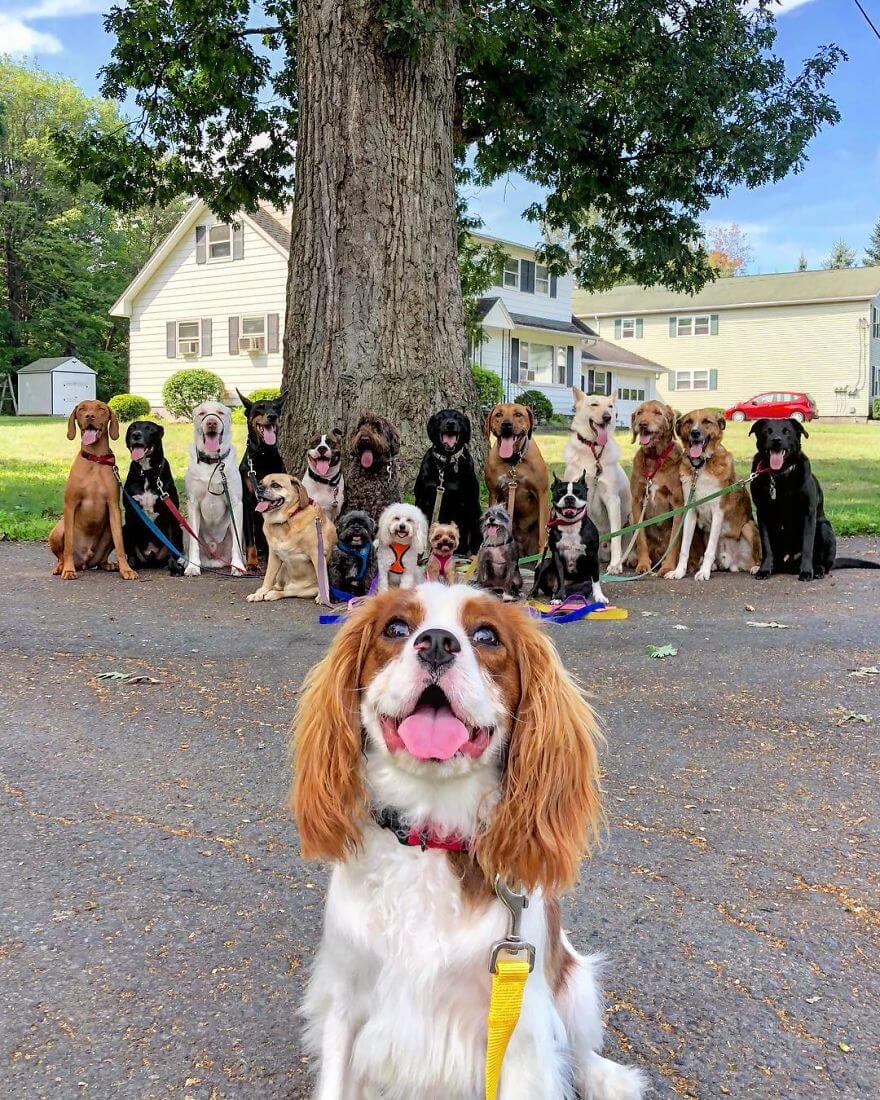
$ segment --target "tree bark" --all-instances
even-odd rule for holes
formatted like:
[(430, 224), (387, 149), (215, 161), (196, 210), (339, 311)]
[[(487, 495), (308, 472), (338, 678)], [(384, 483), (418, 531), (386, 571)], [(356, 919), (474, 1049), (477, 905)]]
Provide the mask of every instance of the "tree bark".
[(418, 59), (390, 57), (382, 45), (382, 31), (370, 0), (302, 0), (298, 7), (298, 143), (285, 329), (283, 451), (289, 469), (299, 471), (309, 436), (339, 426), (348, 439), (361, 413), (370, 410), (389, 417), (401, 433), (400, 477), (405, 487), (411, 487), (428, 442), (424, 427), (429, 414), (443, 407), (458, 407), (471, 415), (477, 461), (482, 462), (478, 399), (466, 361), (465, 330), (457, 259), (453, 143), (455, 52), (451, 37), (440, 33), (427, 41)]

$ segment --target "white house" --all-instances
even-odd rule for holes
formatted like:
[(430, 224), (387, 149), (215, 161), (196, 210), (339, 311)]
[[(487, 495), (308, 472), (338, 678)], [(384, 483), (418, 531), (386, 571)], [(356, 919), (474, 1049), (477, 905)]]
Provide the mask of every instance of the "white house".
[[(253, 215), (242, 211), (233, 225), (220, 222), (201, 200), (196, 200), (112, 308), (111, 315), (130, 318), (130, 389), (161, 408), (163, 383), (175, 371), (195, 365), (219, 374), (230, 392), (237, 387), (245, 393), (262, 386), (280, 386), (282, 373), (281, 336), (283, 332), (290, 237), (289, 214), (264, 202)], [(572, 276), (554, 277), (537, 261), (533, 248), (478, 235), (485, 245), (502, 244), (506, 257), (501, 284), (489, 289), (477, 307), (486, 338), (472, 347), (473, 360), (498, 374), (508, 398), (532, 387), (546, 393), (557, 412), (568, 413), (572, 407), (571, 386), (620, 392), (619, 419), (625, 423), (638, 400), (656, 395), (656, 383), (664, 368), (597, 336), (590, 327), (572, 316)]]

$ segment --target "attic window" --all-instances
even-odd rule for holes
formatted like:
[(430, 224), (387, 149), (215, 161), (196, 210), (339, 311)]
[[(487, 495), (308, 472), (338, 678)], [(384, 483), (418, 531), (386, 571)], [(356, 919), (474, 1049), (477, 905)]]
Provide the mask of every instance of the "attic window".
[(535, 264), (535, 293), (547, 296), (550, 294), (550, 275), (547, 265)]
[(211, 261), (231, 259), (232, 254), (231, 227), (227, 223), (210, 227), (208, 234), (208, 257)]

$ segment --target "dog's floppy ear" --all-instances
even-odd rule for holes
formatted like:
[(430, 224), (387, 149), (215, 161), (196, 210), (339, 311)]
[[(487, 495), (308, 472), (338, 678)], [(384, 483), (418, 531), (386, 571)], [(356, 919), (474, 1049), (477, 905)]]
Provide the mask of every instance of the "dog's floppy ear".
[(236, 392), (247, 416), (253, 404), (247, 397), (242, 394), (240, 390), (236, 387)]
[(723, 413), (716, 415), (715, 419), (718, 426), (720, 432), (723, 433), (725, 432), (727, 423)]
[(119, 436), (119, 422), (115, 410), (108, 406), (109, 414), (110, 412), (109, 423), (109, 437), (114, 440), (118, 440)]
[(790, 418), (794, 426), (800, 437), (809, 438), (809, 434), (802, 422), (793, 418)]
[(753, 422), (748, 433), (750, 436), (758, 434), (759, 431), (763, 430), (763, 426), (767, 424), (767, 418), (760, 418)]
[(154, 426), (160, 439), (164, 438), (165, 430), (164, 425), (156, 424)]
[(529, 420), (528, 437), (531, 438), (535, 427), (535, 415), (531, 406), (522, 406), (527, 409)]
[(298, 478), (290, 477), (292, 487), (296, 490), (298, 498), (298, 509), (304, 509), (310, 503), (310, 499), (308, 493), (302, 483)]
[(638, 411), (638, 409), (632, 413), (631, 418), (631, 429), (632, 433), (631, 442), (635, 442), (638, 433), (636, 426), (636, 418)]
[(554, 894), (569, 888), (577, 877), (580, 861), (598, 837), (602, 822), (597, 747), (600, 736), (595, 716), (561, 662), (551, 642), (520, 609), (510, 608), (503, 613), (515, 617), (515, 628), (510, 631), (519, 678), (520, 697), (509, 742), (499, 801), (484, 832), (476, 838), (476, 858), (490, 882), (497, 873), (506, 881), (521, 883), (528, 892), (540, 887)]
[(351, 613), (341, 628), (324, 659), (311, 670), (304, 683), (292, 732), (295, 757), (294, 776), (289, 803), (298, 827), (304, 857), (338, 861), (358, 848), (368, 807), (362, 776), (362, 749), (359, 698), (361, 673), (365, 654), (382, 605), (381, 598), (369, 600)]
[(419, 556), (425, 553), (428, 547), (428, 524), (423, 514), (419, 513), (415, 521), (414, 544), (414, 548)]
[(500, 403), (493, 406), (486, 415), (483, 420), (483, 430), (484, 436), (487, 441), (491, 439), (492, 432), (491, 428), (491, 424), (494, 414), (500, 407)]
[(440, 413), (435, 411), (429, 418), (427, 422), (426, 429), (429, 440), (436, 445), (439, 439), (439, 431)]
[(67, 439), (72, 440), (75, 438), (77, 425), (76, 418), (76, 414), (80, 404), (77, 404), (70, 413), (67, 425)]

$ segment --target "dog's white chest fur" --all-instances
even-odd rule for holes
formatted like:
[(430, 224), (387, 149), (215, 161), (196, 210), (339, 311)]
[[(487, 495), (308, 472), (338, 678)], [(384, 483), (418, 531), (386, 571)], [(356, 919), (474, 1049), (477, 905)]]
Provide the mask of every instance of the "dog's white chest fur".
[(159, 498), (157, 494), (147, 489), (145, 489), (141, 494), (136, 494), (134, 498), (150, 519), (155, 521), (158, 515), (156, 507)]
[(580, 534), (580, 524), (575, 524), (570, 526), (562, 528), (557, 546), (560, 554), (568, 570), (572, 572), (576, 569), (577, 562), (583, 550)]
[[(698, 499), (716, 492), (720, 487), (718, 480), (703, 467), (697, 474), (694, 494), (694, 498)], [(697, 524), (701, 529), (706, 530), (710, 528), (713, 514), (721, 506), (720, 502), (722, 498), (717, 498), (705, 504), (700, 505), (695, 509)], [(688, 478), (684, 483), (685, 500), (687, 500), (691, 491), (691, 482)]]

